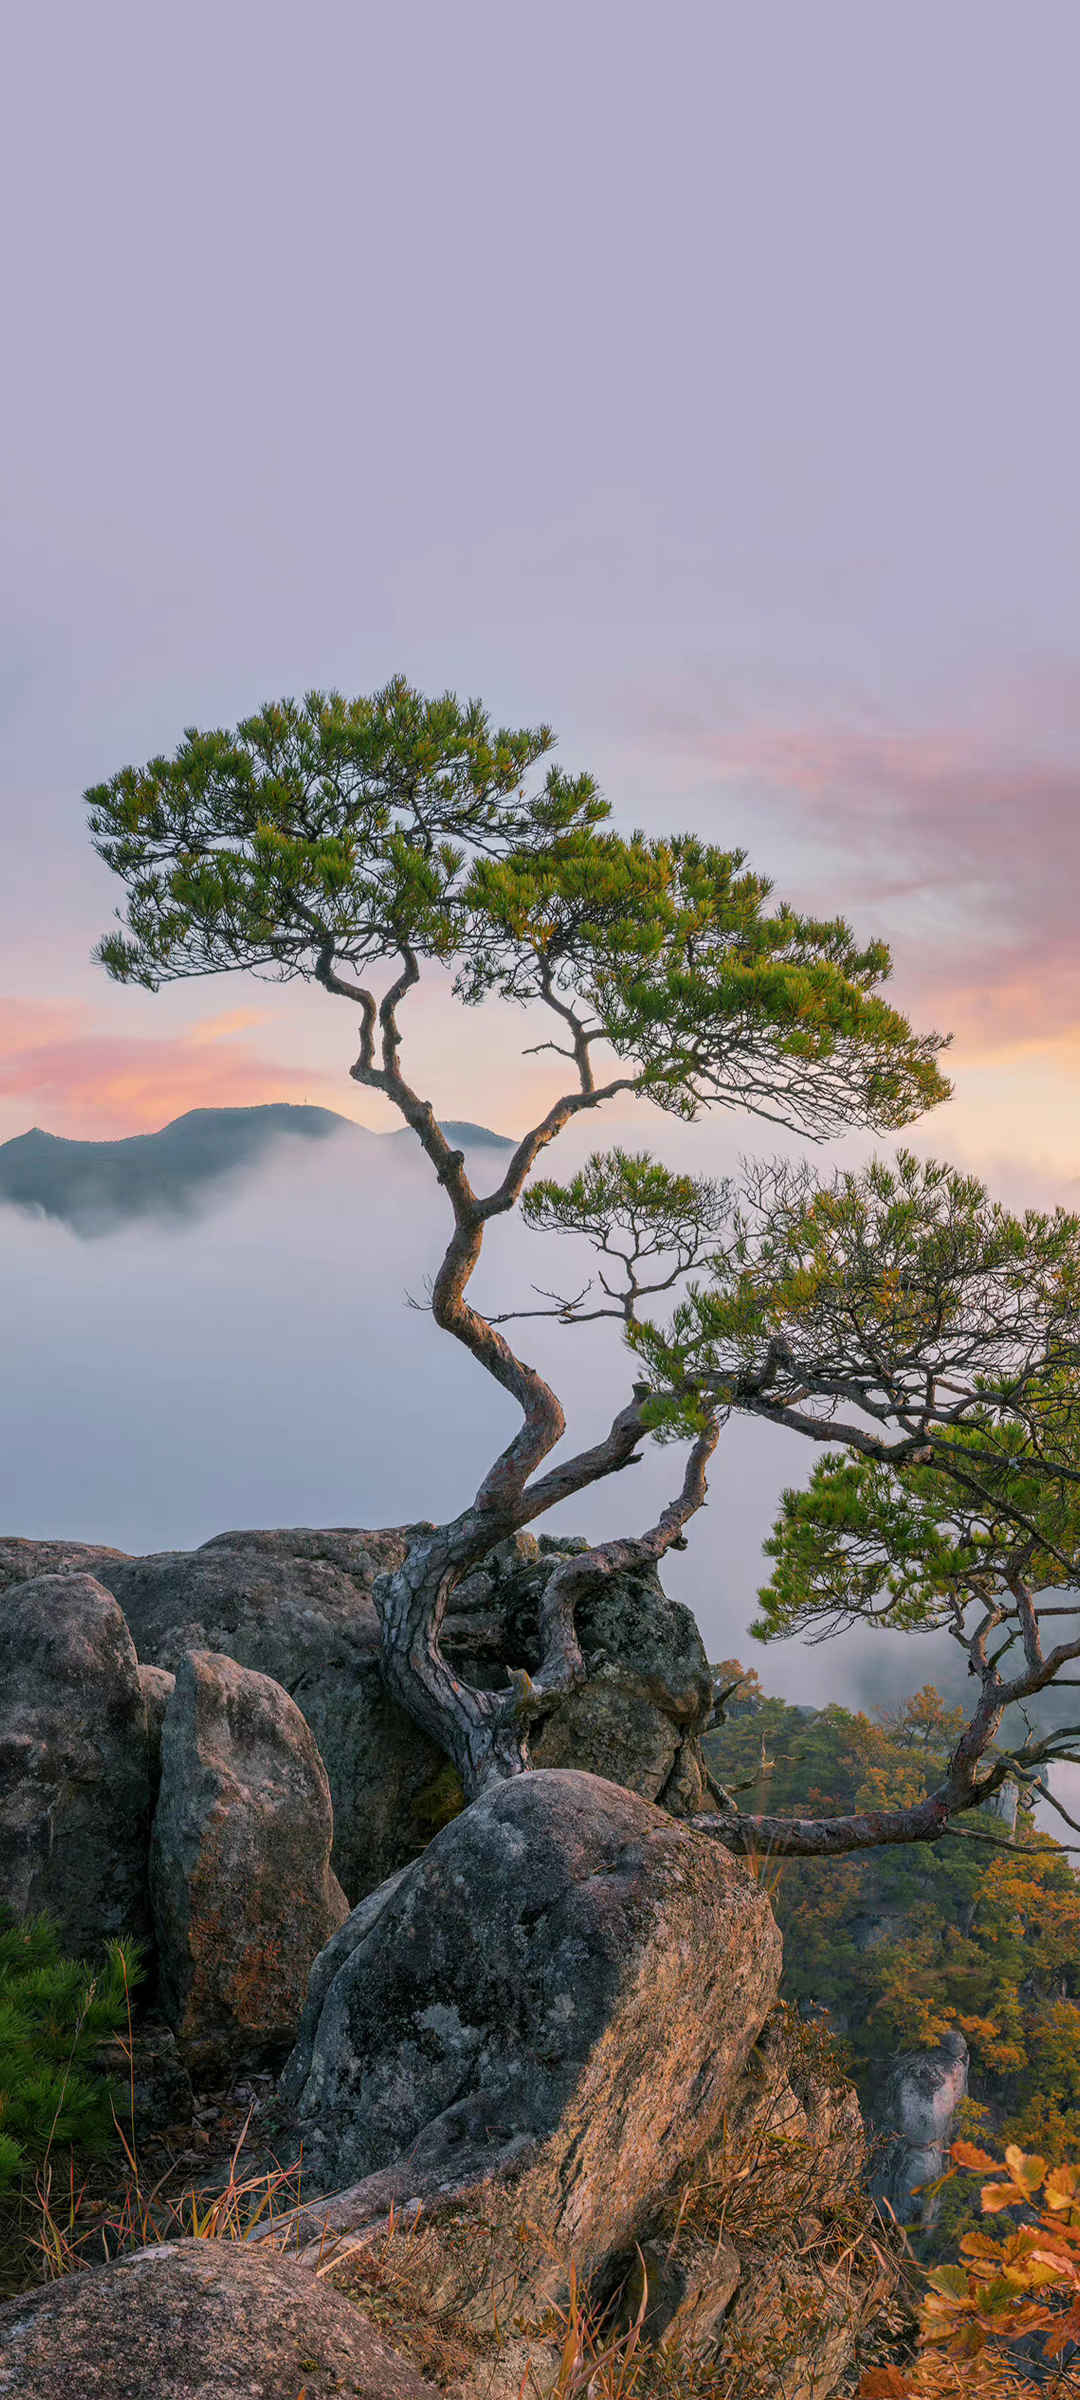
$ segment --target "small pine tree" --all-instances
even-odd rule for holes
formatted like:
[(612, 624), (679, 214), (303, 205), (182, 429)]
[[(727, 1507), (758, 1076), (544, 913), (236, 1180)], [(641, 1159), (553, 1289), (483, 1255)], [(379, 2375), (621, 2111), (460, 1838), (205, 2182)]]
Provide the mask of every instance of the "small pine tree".
[(126, 2024), (128, 1993), (142, 1972), (136, 1944), (125, 1940), (111, 1943), (100, 1968), (63, 1955), (56, 1927), (44, 1916), (17, 1921), (9, 1907), (0, 1903), (0, 2195), (39, 2167), (52, 2146), (93, 2153), (105, 2148), (113, 2131), (114, 2083), (98, 2062), (103, 2042)]

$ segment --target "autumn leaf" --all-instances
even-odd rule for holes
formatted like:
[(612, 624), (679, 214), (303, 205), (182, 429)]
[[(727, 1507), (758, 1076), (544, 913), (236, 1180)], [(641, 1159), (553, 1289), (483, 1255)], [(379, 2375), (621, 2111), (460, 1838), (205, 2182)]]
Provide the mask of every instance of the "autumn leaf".
[(1080, 2303), (1074, 2303), (1064, 2316), (1055, 2318), (1052, 2329), (1044, 2346), (1048, 2358), (1059, 2358), (1070, 2343), (1080, 2340)]
[(966, 2270), (960, 2265), (946, 2265), (928, 2274), (927, 2280), (933, 2290), (944, 2295), (951, 2300), (966, 2299), (972, 2291), (972, 2281)]
[(1047, 2207), (1053, 2211), (1064, 2211), (1070, 2207), (1080, 2186), (1080, 2176), (1074, 2166), (1057, 2165), (1051, 2168), (1045, 2179), (1045, 2199)]
[(1040, 2156), (1025, 2154), (1017, 2145), (1011, 2144), (1005, 2148), (1005, 2162), (1016, 2183), (1030, 2196), (1041, 2186), (1048, 2171), (1048, 2162)]
[(960, 2246), (963, 2256), (975, 2259), (997, 2260), (1002, 2256), (999, 2242), (985, 2233), (975, 2231), (962, 2237)]

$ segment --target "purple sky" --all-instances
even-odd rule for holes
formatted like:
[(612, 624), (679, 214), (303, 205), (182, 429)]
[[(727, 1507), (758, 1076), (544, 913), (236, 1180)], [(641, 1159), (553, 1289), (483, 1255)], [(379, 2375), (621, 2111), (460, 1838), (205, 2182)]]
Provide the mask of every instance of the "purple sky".
[[(5, 332), (0, 1131), (133, 1132), (199, 1103), (308, 1097), (380, 1121), (346, 1077), (354, 1026), (323, 994), (220, 980), (151, 996), (115, 989), (88, 962), (117, 897), (83, 836), (83, 785), (278, 694), (328, 684), (370, 691), (391, 673), (484, 696), (500, 721), (552, 721), (566, 762), (598, 771), (623, 820), (745, 843), (782, 889), (894, 940), (898, 991), (921, 1021), (956, 1027), (956, 1098), (914, 1139), (991, 1171), (1010, 1193), (1062, 1194), (1080, 1175), (1080, 990), (1075, 927), (1080, 858), (1080, 402), (1075, 297), (1080, 19), (1073, 0), (756, 1), (547, 0), (547, 5), (188, 0), (184, 8), (41, 1), (10, 16), (4, 75)], [(170, 1247), (157, 1234), (81, 1250), (56, 1229), (11, 1224), (6, 1316), (14, 1352), (0, 1514), (14, 1528), (140, 1542), (200, 1539), (231, 1519), (342, 1518), (436, 1504), (392, 1484), (417, 1386), (399, 1363), (398, 1256), (382, 1264), (376, 1201), (363, 1228), (363, 1303), (342, 1374), (358, 1410), (297, 1417), (283, 1353), (306, 1363), (320, 1391), (341, 1312), (285, 1185), (255, 1238), (242, 1210)], [(516, 1129), (525, 1117), (519, 1022), (482, 1013), (465, 1043), (435, 990), (414, 1008), (408, 1063), (441, 1110)], [(716, 1545), (690, 1556), (685, 1586), (717, 1648), (742, 1642), (759, 1543), (789, 1458), (750, 1473), (738, 1444), (717, 1464)], [(357, 1246), (347, 1195), (335, 1212), (303, 1182), (304, 1206), (345, 1276)], [(462, 1381), (462, 1444), (487, 1425), (488, 1402)], [(450, 1506), (462, 1462), (441, 1460)]]
[[(500, 718), (551, 719), (566, 757), (597, 769), (623, 816), (743, 840), (782, 884), (893, 935), (903, 996), (958, 1029), (959, 1097), (933, 1139), (991, 1162), (1023, 1125), (1026, 1155), (1057, 1177), (1077, 1172), (1076, 802), (1080, 786), (1078, 350), (1073, 299), (1080, 21), (1072, 4), (720, 5), (351, 5), (193, 0), (182, 10), (41, 4), (9, 26), (3, 156), (6, 187), (4, 965), (0, 995), (0, 1136), (28, 1124), (104, 1133), (153, 1124), (200, 1098), (354, 1100), (341, 1075), (352, 1031), (325, 1002), (224, 982), (152, 998), (111, 990), (86, 961), (115, 897), (83, 838), (80, 788), (201, 722), (229, 722), (264, 697), (322, 682), (370, 689), (399, 666), (424, 685), (481, 692)], [(430, 1004), (417, 1054), (442, 1107), (515, 1120), (516, 1052), (496, 1023), (447, 1056), (444, 1011)]]

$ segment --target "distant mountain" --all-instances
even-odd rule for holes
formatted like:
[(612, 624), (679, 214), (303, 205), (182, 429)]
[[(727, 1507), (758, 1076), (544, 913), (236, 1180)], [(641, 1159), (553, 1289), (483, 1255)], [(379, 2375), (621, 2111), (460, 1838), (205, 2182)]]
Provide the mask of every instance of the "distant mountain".
[[(110, 1141), (73, 1141), (35, 1128), (0, 1145), (0, 1202), (60, 1221), (82, 1235), (108, 1231), (120, 1221), (149, 1216), (182, 1217), (190, 1214), (225, 1179), (257, 1168), (281, 1138), (315, 1142), (337, 1135), (366, 1145), (384, 1138), (329, 1109), (281, 1103), (250, 1107), (191, 1110), (157, 1132)], [(444, 1130), (459, 1147), (511, 1148), (505, 1137), (466, 1122), (448, 1121)], [(389, 1140), (413, 1139), (407, 1127)]]
[[(511, 1149), (516, 1146), (511, 1139), (470, 1121), (448, 1120), (442, 1122), (442, 1130), (450, 1141), (465, 1149), (480, 1147), (500, 1149)], [(388, 1138), (395, 1141), (414, 1141), (416, 1137), (408, 1126), (396, 1130)]]

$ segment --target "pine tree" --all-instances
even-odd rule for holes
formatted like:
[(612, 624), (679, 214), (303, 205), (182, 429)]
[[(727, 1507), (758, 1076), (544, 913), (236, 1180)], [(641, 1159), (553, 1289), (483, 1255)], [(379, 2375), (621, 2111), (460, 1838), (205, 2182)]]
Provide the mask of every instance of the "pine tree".
[(99, 2153), (112, 2139), (115, 2085), (97, 2061), (103, 2043), (126, 2025), (129, 1992), (139, 1980), (140, 1964), (136, 1946), (127, 1940), (111, 1943), (100, 1968), (63, 1954), (56, 1928), (43, 1916), (17, 1921), (9, 1908), (0, 1904), (0, 2194), (34, 2172), (50, 2149)]

